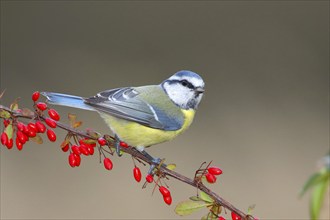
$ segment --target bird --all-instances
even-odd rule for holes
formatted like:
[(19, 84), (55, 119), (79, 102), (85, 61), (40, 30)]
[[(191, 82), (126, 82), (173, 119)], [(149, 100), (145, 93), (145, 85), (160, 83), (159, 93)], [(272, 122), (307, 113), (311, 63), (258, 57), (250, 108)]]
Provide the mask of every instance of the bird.
[(135, 87), (125, 87), (112, 89), (100, 92), (94, 96), (87, 98), (72, 95), (50, 92), (42, 92), (41, 94), (47, 98), (47, 102), (51, 104), (65, 106), (98, 112), (115, 135), (116, 143), (116, 152), (120, 157), (120, 141), (122, 141), (143, 153), (150, 158), (150, 156), (145, 150), (145, 148), (174, 139), (177, 136), (187, 130), (193, 121), (197, 109), (203, 96), (205, 84), (201, 76), (194, 72), (187, 70), (181, 70), (176, 73), (157, 85), (150, 85)]

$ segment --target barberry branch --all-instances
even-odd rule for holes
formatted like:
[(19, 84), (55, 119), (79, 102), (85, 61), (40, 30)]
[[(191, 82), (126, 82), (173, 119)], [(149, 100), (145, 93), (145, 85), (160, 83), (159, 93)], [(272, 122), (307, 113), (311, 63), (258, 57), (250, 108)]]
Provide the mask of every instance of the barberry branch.
[[(205, 173), (205, 168), (203, 175), (199, 176), (197, 174), (194, 178), (190, 178), (172, 170), (164, 166), (158, 164), (154, 164), (154, 161), (144, 155), (133, 147), (129, 146), (120, 148), (122, 151), (130, 155), (134, 158), (147, 164), (156, 166), (157, 170), (156, 172), (158, 176), (165, 177), (170, 176), (177, 180), (197, 188), (201, 191), (207, 194), (207, 195), (214, 200), (213, 207), (223, 207), (228, 210), (237, 215), (237, 219), (242, 219), (249, 220), (256, 219), (251, 215), (247, 214), (240, 210), (217, 194), (209, 188), (202, 183), (202, 178)], [(47, 121), (47, 117), (40, 113), (39, 109), (34, 105), (36, 111), (26, 111), (11, 107), (0, 105), (0, 118), (3, 118), (5, 120), (11, 120), (17, 122), (18, 118), (23, 118), (37, 121), (44, 122), (48, 125)], [(69, 135), (76, 137), (83, 137), (86, 139), (98, 141), (100, 135), (94, 135), (99, 133), (93, 132), (80, 130), (71, 125), (68, 125), (57, 121), (55, 127), (57, 127), (67, 131)], [(102, 136), (107, 140), (107, 144), (110, 151), (103, 150), (108, 153), (114, 152), (114, 141), (108, 141), (110, 140), (114, 140), (113, 136), (107, 135)], [(112, 169), (112, 162), (107, 158), (104, 159), (108, 159), (107, 164), (104, 161), (106, 169)], [(99, 149), (99, 154), (104, 156), (104, 151)], [(141, 178), (141, 174), (137, 174), (138, 176), (134, 178)], [(213, 209), (209, 211), (213, 213)], [(210, 219), (215, 219), (214, 216)], [(170, 200), (169, 204), (172, 202)], [(158, 182), (155, 183), (158, 185)], [(164, 198), (166, 203), (165, 196)], [(218, 218), (221, 219), (222, 217)]]

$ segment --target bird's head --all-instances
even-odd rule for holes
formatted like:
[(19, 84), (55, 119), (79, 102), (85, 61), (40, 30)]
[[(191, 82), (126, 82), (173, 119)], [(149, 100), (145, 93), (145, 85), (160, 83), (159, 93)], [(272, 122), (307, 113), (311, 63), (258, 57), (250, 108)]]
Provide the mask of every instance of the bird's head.
[(198, 106), (202, 98), (204, 92), (204, 88), (205, 84), (202, 78), (198, 74), (187, 70), (183, 70), (176, 73), (166, 80), (161, 83), (162, 87), (171, 100), (177, 105), (184, 109), (197, 109)]

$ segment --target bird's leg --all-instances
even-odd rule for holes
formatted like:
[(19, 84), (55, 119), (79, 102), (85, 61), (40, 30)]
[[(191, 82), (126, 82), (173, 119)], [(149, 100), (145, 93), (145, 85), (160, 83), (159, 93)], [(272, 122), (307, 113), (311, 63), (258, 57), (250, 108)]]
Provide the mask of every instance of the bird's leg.
[(118, 136), (116, 134), (115, 137), (115, 142), (114, 142), (117, 155), (120, 157), (122, 156), (121, 152), (120, 151), (121, 147), (120, 144), (120, 140)]
[[(151, 163), (150, 167), (148, 171), (148, 174), (153, 174), (153, 171), (155, 167), (159, 165), (162, 161), (160, 158), (156, 158), (152, 156), (143, 149), (145, 148), (141, 148), (137, 147), (135, 148), (149, 160), (151, 161)], [(166, 167), (167, 165), (163, 163), (161, 165), (162, 167)]]

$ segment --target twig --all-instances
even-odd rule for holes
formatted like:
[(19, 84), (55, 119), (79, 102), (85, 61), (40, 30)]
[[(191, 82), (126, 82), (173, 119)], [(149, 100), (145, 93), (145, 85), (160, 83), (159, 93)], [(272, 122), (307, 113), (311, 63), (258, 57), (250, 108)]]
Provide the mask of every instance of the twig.
[[(200, 181), (196, 181), (177, 172), (170, 170), (163, 166), (159, 166), (159, 170), (164, 174), (192, 186), (197, 188), (212, 197), (216, 203), (233, 212), (240, 216), (244, 220), (253, 220), (254, 218), (253, 216), (246, 214), (224, 199), (207, 187)], [(73, 128), (63, 123), (57, 122), (57, 127), (58, 127), (74, 134), (85, 137), (91, 139), (97, 140), (96, 138), (88, 134), (87, 132)], [(121, 148), (122, 151), (135, 157), (151, 165), (153, 162), (148, 158), (138, 151), (133, 147)], [(37, 117), (30, 115), (24, 115), (18, 111), (13, 111), (9, 108), (0, 104), (0, 110), (4, 110), (10, 113), (14, 118), (19, 118), (34, 119)], [(40, 119), (44, 120), (44, 117), (41, 116)]]

